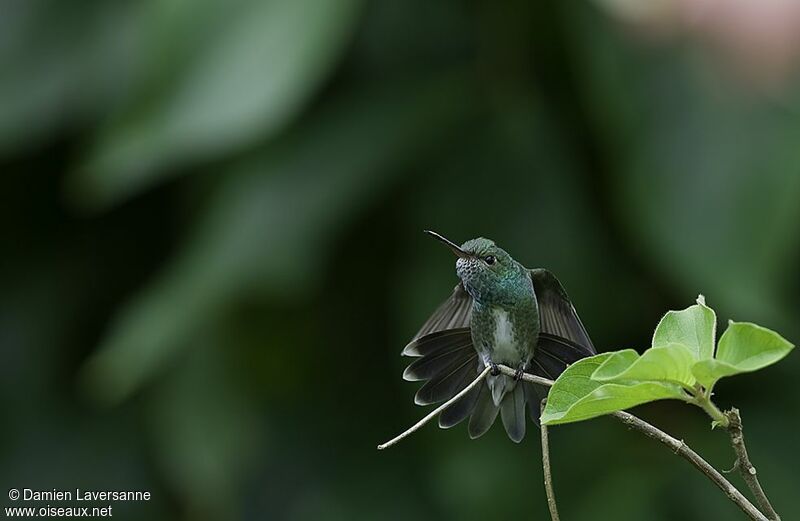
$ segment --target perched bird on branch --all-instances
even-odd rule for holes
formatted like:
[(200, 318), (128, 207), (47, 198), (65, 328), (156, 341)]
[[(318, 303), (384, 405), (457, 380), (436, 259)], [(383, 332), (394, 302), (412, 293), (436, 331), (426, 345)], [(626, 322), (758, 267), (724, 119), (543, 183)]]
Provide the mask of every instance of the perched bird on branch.
[[(435, 311), (403, 351), (403, 355), (417, 357), (405, 370), (403, 378), (410, 381), (427, 381), (416, 393), (415, 402), (421, 406), (450, 400), (488, 366), (493, 369), (484, 381), (444, 410), (438, 419), (441, 428), (450, 428), (469, 417), (469, 436), (474, 439), (485, 433), (500, 414), (508, 436), (517, 443), (524, 438), (526, 427), (525, 413), (526, 403), (532, 420), (538, 424), (540, 398), (546, 393), (530, 382), (519, 381), (524, 371), (555, 380), (570, 363), (597, 353), (569, 298), (557, 278), (549, 270), (525, 268), (491, 240), (483, 238), (469, 240), (460, 246), (432, 231), (425, 232), (447, 245), (457, 256), (456, 271), (460, 281), (449, 298)], [(497, 363), (517, 368), (517, 377), (506, 376), (496, 369)]]

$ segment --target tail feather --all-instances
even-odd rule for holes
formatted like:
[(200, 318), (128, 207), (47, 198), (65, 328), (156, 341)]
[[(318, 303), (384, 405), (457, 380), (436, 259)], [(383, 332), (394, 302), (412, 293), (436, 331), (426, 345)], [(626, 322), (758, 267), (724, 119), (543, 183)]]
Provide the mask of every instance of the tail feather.
[(533, 384), (529, 382), (522, 382), (522, 385), (525, 397), (530, 418), (538, 428), (540, 425), (540, 403), (547, 395), (547, 388), (540, 385)]
[(485, 382), (482, 382), (476, 386), (465, 395), (442, 411), (439, 417), (439, 426), (445, 429), (450, 428), (458, 424), (470, 416), (474, 409), (482, 388), (486, 385)]
[(517, 385), (513, 391), (507, 393), (501, 404), (501, 416), (503, 424), (508, 435), (511, 440), (518, 443), (524, 438), (526, 430), (525, 408), (526, 400), (523, 385)]
[[(526, 433), (525, 408), (535, 424), (539, 424), (540, 402), (547, 394), (547, 388), (527, 382), (517, 382), (505, 375), (489, 376), (487, 379), (444, 410), (439, 417), (439, 425), (443, 428), (450, 428), (469, 418), (468, 431), (471, 438), (477, 438), (489, 430), (500, 413), (508, 437), (519, 443)], [(409, 365), (404, 374), (405, 379), (426, 381), (415, 396), (415, 403), (422, 405), (434, 404), (450, 399), (467, 386), (484, 367), (473, 347), (469, 327), (432, 333), (414, 340), (406, 349), (404, 355), (418, 357)], [(590, 349), (554, 335), (541, 333), (532, 359), (527, 370), (537, 375), (554, 380), (572, 363), (584, 357), (594, 354)]]
[(480, 393), (469, 421), (468, 431), (470, 438), (475, 439), (485, 434), (495, 421), (499, 411), (499, 407), (494, 404), (491, 391), (488, 384), (482, 386)]
[(514, 388), (516, 381), (512, 378), (503, 374), (497, 375), (487, 375), (487, 382), (492, 392), (492, 398), (495, 405), (499, 406), (507, 393), (511, 392)]

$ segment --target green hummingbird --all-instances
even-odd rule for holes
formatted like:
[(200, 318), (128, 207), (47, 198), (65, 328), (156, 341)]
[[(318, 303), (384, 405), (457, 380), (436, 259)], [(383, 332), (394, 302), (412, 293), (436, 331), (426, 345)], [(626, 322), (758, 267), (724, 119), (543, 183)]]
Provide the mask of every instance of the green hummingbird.
[[(539, 403), (545, 392), (538, 386), (519, 379), (525, 371), (555, 380), (570, 363), (597, 353), (567, 294), (557, 278), (547, 269), (527, 269), (489, 239), (477, 238), (458, 245), (434, 232), (426, 230), (428, 234), (447, 245), (457, 255), (456, 272), (460, 280), (452, 294), (430, 317), (403, 351), (403, 355), (417, 357), (404, 371), (403, 378), (410, 381), (427, 381), (415, 394), (415, 403), (425, 405), (446, 401), (462, 390), (486, 367), (493, 368), (485, 380), (443, 411), (439, 418), (440, 428), (449, 428), (470, 417), (468, 430), (473, 440), (488, 431), (499, 413), (508, 435), (514, 442), (521, 442), (526, 432), (525, 410), (527, 405), (532, 420), (538, 425)], [(516, 374), (513, 378), (499, 373), (497, 363), (516, 368)]]

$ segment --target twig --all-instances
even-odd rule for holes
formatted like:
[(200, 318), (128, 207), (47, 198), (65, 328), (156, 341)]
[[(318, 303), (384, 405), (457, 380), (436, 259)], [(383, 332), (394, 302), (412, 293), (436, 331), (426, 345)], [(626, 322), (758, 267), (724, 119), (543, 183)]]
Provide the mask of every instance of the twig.
[(754, 495), (757, 503), (762, 511), (766, 514), (767, 518), (773, 521), (780, 521), (780, 517), (776, 512), (771, 504), (759, 482), (756, 469), (752, 464), (748, 455), (744, 440), (741, 416), (737, 408), (733, 408), (723, 414), (728, 418), (728, 425), (727, 430), (730, 436), (732, 446), (736, 454), (736, 461), (734, 467), (738, 468), (745, 482)]
[[(549, 453), (549, 448), (548, 427), (542, 423), (541, 428), (541, 440), (544, 482), (548, 507), (552, 521), (560, 521), (554, 494)], [(547, 400), (546, 398), (541, 401), (540, 411), (543, 411)]]
[[(684, 443), (652, 425), (627, 412), (619, 411), (610, 415), (632, 428), (667, 446), (676, 454), (684, 458), (706, 476), (722, 490), (730, 500), (754, 521), (770, 521), (718, 471)], [(377, 447), (380, 450), (390, 447), (422, 427), (448, 406), (460, 398), (484, 379), (491, 369), (487, 367), (476, 379), (455, 396), (434, 410), (409, 429), (393, 439)], [(522, 379), (529, 382), (549, 387), (553, 385), (554, 381), (523, 372)], [(514, 376), (516, 371), (504, 365), (498, 365), (499, 371), (508, 376)]]
[(684, 458), (720, 488), (727, 497), (752, 519), (758, 521), (769, 521), (752, 503), (719, 472), (681, 440), (675, 438), (646, 422), (627, 412), (620, 411), (611, 414), (617, 419), (634, 429), (667, 446), (676, 454)]
[(383, 444), (377, 446), (378, 450), (383, 450), (392, 446), (418, 430), (450, 405), (466, 394), (483, 380), (490, 371), (492, 367), (486, 367), (470, 384), (452, 398), (448, 400), (423, 418), (410, 428), (391, 440)]
[[(553, 387), (554, 381), (549, 379), (528, 373), (522, 373), (522, 379), (531, 383), (532, 383), (547, 387)], [(508, 376), (516, 377), (516, 370), (504, 365), (496, 365), (500, 372)]]
[[(727, 497), (752, 519), (756, 521), (770, 521), (731, 483), (724, 476), (681, 440), (678, 440), (670, 435), (645, 421), (627, 412), (619, 411), (610, 415), (632, 428), (667, 446), (676, 454), (684, 458), (720, 488)], [(550, 380), (525, 373), (521, 376), (525, 381), (547, 386), (552, 386), (554, 382)], [(513, 376), (514, 370), (505, 366), (498, 366), (503, 374)]]

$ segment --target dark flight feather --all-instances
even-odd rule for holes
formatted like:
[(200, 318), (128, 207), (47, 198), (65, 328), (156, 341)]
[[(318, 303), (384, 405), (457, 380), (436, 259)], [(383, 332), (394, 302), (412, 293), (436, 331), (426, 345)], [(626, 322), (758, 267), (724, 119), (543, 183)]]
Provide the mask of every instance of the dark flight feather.
[(445, 429), (450, 428), (458, 424), (470, 416), (474, 409), (482, 388), (486, 385), (485, 380), (472, 389), (465, 395), (442, 411), (439, 417), (439, 426)]
[[(458, 388), (447, 399), (453, 396), (471, 382), (482, 369), (472, 343), (470, 327), (462, 327), (455, 329), (434, 332), (414, 340), (404, 349), (403, 355), (419, 357), (407, 367), (404, 373), (404, 379), (411, 381), (422, 380), (431, 380), (440, 381), (446, 378), (453, 367), (465, 362), (474, 366), (474, 373), (463, 368), (462, 381), (458, 383)], [(458, 424), (471, 414), (484, 383), (482, 383), (448, 407), (440, 414), (439, 425), (443, 428), (449, 428)], [(434, 398), (432, 392), (420, 390), (421, 394), (414, 401), (428, 401)], [(446, 392), (435, 396), (439, 397), (450, 393)], [(443, 388), (439, 384), (438, 391)]]
[(546, 333), (570, 340), (574, 343), (584, 347), (590, 354), (596, 354), (594, 347), (565, 290), (556, 277), (548, 270), (539, 268), (529, 270), (539, 306), (541, 332)]
[(480, 372), (480, 368), (477, 354), (471, 346), (460, 351), (461, 355), (454, 361), (428, 380), (417, 392), (415, 396), (415, 402), (419, 405), (427, 405), (442, 402), (448, 400), (454, 396), (470, 383)]
[(424, 324), (412, 340), (412, 341), (434, 332), (460, 328), (469, 327), (470, 323), (472, 308), (472, 299), (460, 281), (455, 287), (450, 297), (442, 303)]
[[(571, 364), (585, 357), (595, 355), (594, 351), (584, 346), (579, 345), (567, 339), (546, 333), (540, 333), (533, 357), (526, 371), (535, 375), (554, 380)], [(541, 400), (547, 396), (548, 388), (543, 386), (525, 382), (525, 395), (527, 399), (530, 416), (537, 425), (539, 424), (540, 406)]]
[(471, 338), (467, 333), (466, 338), (462, 335), (456, 339), (448, 339), (434, 350), (428, 354), (417, 359), (408, 366), (403, 374), (403, 378), (408, 381), (429, 380), (451, 367), (455, 364), (467, 357), (475, 354)]
[(416, 357), (421, 357), (433, 355), (461, 344), (467, 339), (471, 344), (471, 334), (469, 326), (459, 328), (434, 332), (412, 341), (404, 348), (402, 355)]
[(471, 382), (482, 369), (472, 342), (471, 333), (468, 326), (456, 329), (434, 332), (412, 341), (403, 351), (404, 355), (419, 357), (404, 370), (404, 378), (409, 381), (428, 380), (415, 395), (415, 403), (422, 405), (436, 403), (450, 399)]

